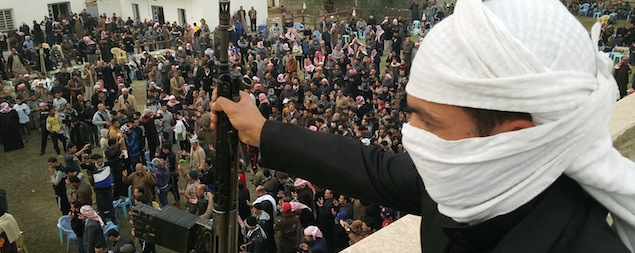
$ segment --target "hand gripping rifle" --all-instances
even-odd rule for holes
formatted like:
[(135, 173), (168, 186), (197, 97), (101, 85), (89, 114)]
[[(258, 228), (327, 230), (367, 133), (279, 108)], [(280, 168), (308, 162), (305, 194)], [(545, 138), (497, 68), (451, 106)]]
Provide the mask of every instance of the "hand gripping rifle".
[[(238, 252), (238, 226), (237, 222), (238, 188), (238, 173), (239, 159), (238, 154), (239, 144), (237, 131), (231, 124), (225, 112), (218, 112), (216, 128), (217, 139), (215, 147), (216, 151), (216, 176), (214, 184), (215, 194), (213, 198), (214, 211), (213, 216), (213, 253), (233, 253)], [(220, 0), (220, 45), (219, 52), (220, 70), (217, 85), (217, 95), (238, 102), (240, 98), (239, 91), (252, 86), (251, 80), (243, 77), (240, 73), (229, 71), (228, 55), (229, 45), (229, 30), (231, 26), (230, 13), (230, 0)]]
[[(226, 114), (218, 111), (216, 129), (217, 139), (215, 144), (216, 154), (216, 176), (214, 184), (215, 194), (213, 198), (213, 218), (212, 222), (173, 207), (167, 207), (160, 211), (155, 210), (149, 206), (139, 205), (133, 207), (133, 217), (136, 236), (179, 252), (202, 253), (238, 253), (238, 225), (237, 221), (238, 189), (239, 144), (237, 131), (231, 124)], [(220, 0), (220, 45), (219, 49), (220, 71), (217, 81), (217, 95), (239, 102), (240, 98), (239, 90), (252, 87), (251, 79), (245, 78), (239, 73), (230, 71), (228, 59), (230, 18), (230, 0)]]

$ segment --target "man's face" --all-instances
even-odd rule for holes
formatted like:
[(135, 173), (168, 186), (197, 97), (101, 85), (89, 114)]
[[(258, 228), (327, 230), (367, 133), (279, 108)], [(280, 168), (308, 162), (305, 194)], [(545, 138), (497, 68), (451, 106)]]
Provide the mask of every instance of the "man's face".
[[(413, 111), (412, 115), (410, 119), (410, 124), (415, 127), (422, 129), (434, 134), (443, 139), (448, 140), (457, 140), (469, 138), (478, 137), (478, 133), (477, 128), (470, 116), (461, 107), (436, 103), (427, 101), (407, 95), (408, 104)], [(495, 126), (490, 134), (493, 135), (507, 131), (510, 131), (514, 129), (506, 129), (503, 125)]]
[(324, 197), (326, 199), (332, 199), (333, 197), (332, 191), (330, 190), (325, 190)]
[(135, 171), (139, 173), (142, 173), (144, 169), (143, 170), (143, 165), (141, 164), (136, 164)]
[(340, 195), (339, 199), (338, 197), (338, 202), (341, 204), (346, 204), (347, 202), (346, 198), (344, 197), (346, 196)]
[(104, 164), (103, 158), (101, 158), (96, 160), (95, 161), (95, 165), (99, 166), (103, 166)]

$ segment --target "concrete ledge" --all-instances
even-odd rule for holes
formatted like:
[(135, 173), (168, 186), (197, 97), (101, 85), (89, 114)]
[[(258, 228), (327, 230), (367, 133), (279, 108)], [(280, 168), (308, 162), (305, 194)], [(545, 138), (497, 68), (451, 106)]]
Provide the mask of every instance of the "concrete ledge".
[(341, 252), (344, 253), (354, 253), (358, 252), (371, 253), (402, 252), (421, 252), (420, 241), (420, 229), (421, 217), (414, 215), (407, 215), (396, 221), (390, 225), (376, 232), (370, 236), (360, 241)]
[(616, 103), (613, 110), (611, 120), (608, 128), (613, 140), (614, 147), (624, 156), (632, 160), (635, 160), (635, 138), (633, 138), (635, 135), (635, 95), (629, 95)]

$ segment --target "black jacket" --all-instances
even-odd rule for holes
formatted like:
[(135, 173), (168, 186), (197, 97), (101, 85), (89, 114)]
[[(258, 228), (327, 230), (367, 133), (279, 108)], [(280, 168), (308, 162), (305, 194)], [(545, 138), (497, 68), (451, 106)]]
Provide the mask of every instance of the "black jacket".
[(607, 210), (594, 199), (584, 192), (578, 184), (564, 175), (538, 197), (511, 213), (474, 225), (459, 224), (438, 212), (437, 205), (426, 192), (423, 182), (409, 156), (402, 154), (389, 154), (377, 147), (366, 147), (357, 140), (336, 135), (314, 132), (295, 126), (267, 120), (262, 131), (260, 144), (263, 166), (287, 172), (296, 175), (344, 194), (422, 216), (421, 233), (422, 248), (426, 253), (441, 252), (629, 252), (617, 236), (606, 223)]

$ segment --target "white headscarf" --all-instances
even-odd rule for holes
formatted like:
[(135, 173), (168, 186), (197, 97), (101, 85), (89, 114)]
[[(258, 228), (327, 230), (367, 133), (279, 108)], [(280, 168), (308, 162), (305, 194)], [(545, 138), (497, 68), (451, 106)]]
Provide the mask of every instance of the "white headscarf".
[(616, 84), (611, 74), (612, 63), (608, 55), (597, 51), (600, 25), (594, 26), (591, 41), (587, 32), (558, 0), (458, 0), (454, 14), (433, 28), (421, 44), (413, 63), (416, 72), (406, 90), (412, 96), (436, 103), (483, 109), (530, 113), (534, 121), (535, 127), (486, 137), (447, 141), (425, 131), (406, 124), (403, 129), (404, 143), (416, 165), (430, 195), (438, 204), (439, 211), (459, 222), (478, 223), (515, 210), (536, 197), (564, 173), (576, 181), (612, 213), (616, 230), (627, 247), (632, 251), (635, 244), (635, 164), (613, 148), (611, 138), (607, 128), (613, 105), (617, 97)]

